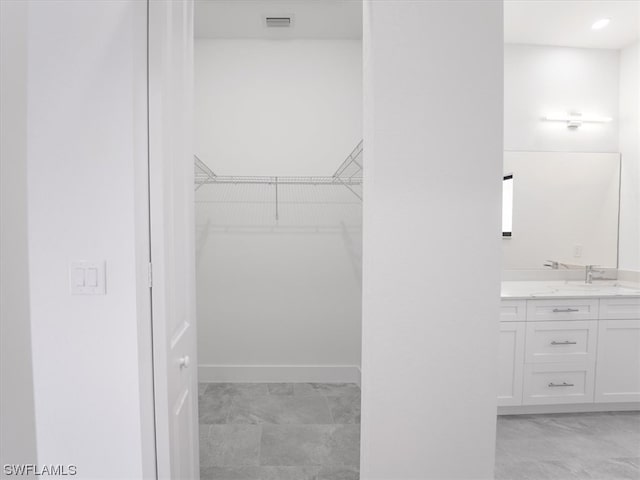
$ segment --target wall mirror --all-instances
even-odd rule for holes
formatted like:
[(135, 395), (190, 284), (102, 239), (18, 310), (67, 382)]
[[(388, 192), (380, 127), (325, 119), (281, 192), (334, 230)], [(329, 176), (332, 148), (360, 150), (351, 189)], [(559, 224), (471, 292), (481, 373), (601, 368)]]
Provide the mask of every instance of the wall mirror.
[[(547, 260), (553, 260), (568, 264), (581, 265), (596, 265), (608, 268), (616, 268), (618, 263), (618, 237), (620, 176), (621, 162), (620, 153), (519, 152), (508, 151), (504, 153), (504, 176), (505, 192), (503, 196), (512, 199), (511, 205), (505, 204), (503, 211), (503, 268), (508, 270), (519, 269), (541, 269)], [(505, 236), (505, 220), (511, 231)]]

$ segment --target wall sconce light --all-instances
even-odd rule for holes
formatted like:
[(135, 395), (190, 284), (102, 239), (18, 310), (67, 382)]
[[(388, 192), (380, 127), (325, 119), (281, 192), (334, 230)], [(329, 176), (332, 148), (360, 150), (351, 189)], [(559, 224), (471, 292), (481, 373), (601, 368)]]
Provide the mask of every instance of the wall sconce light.
[(559, 121), (566, 122), (568, 128), (574, 129), (580, 127), (584, 122), (593, 123), (607, 123), (612, 121), (612, 117), (607, 117), (592, 115), (585, 115), (578, 113), (571, 113), (569, 114), (549, 114), (544, 116), (542, 120), (551, 121)]

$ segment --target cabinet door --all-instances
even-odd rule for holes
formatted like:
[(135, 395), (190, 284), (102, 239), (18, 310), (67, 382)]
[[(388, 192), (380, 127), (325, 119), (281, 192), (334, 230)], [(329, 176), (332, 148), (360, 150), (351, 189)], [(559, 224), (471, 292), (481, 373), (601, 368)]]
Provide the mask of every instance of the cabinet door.
[(498, 406), (522, 405), (522, 394), (524, 359), (525, 322), (500, 322), (499, 357)]
[(640, 401), (640, 319), (636, 320), (599, 320), (595, 399), (596, 402), (625, 402)]

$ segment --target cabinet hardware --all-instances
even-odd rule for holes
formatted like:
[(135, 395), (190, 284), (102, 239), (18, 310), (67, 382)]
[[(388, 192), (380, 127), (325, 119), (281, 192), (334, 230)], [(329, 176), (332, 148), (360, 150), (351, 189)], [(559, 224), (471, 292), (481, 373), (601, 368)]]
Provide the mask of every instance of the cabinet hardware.
[(553, 341), (552, 340), (551, 345), (574, 345), (578, 343), (574, 341), (563, 341), (559, 342), (555, 341)]
[(572, 308), (568, 308), (564, 309), (554, 308), (552, 311), (555, 313), (561, 313), (578, 312), (579, 310), (580, 309)]
[(575, 385), (565, 382), (561, 383), (563, 384), (557, 384), (552, 382), (548, 384), (548, 387), (572, 387)]

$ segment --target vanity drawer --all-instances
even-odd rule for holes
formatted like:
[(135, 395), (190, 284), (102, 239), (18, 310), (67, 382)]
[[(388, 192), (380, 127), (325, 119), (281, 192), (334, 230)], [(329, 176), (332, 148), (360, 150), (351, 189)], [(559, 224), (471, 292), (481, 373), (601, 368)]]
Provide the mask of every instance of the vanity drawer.
[(525, 363), (552, 363), (565, 362), (574, 363), (595, 361), (597, 340), (597, 321), (548, 321), (546, 322), (535, 322), (527, 323), (525, 354)]
[(500, 322), (511, 321), (525, 321), (526, 317), (526, 300), (502, 300), (500, 310)]
[(600, 302), (600, 319), (640, 319), (640, 297), (627, 297), (629, 298), (601, 299)]
[(599, 299), (586, 298), (584, 299), (564, 299), (542, 300), (527, 300), (527, 321), (572, 320), (592, 320), (598, 318), (598, 309)]
[(594, 368), (592, 364), (587, 365), (583, 363), (575, 364), (526, 364), (523, 392), (523, 405), (530, 405), (576, 403), (592, 403), (594, 399)]

